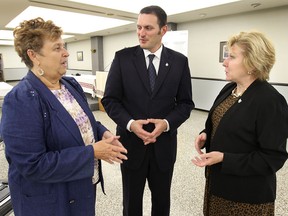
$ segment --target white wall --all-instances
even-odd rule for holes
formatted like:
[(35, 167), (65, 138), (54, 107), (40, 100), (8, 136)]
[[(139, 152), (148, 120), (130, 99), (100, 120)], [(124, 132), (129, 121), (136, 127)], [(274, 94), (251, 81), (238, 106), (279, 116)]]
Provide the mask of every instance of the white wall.
[(14, 48), (14, 46), (7, 46), (5, 45), (1, 46), (0, 44), (0, 53), (2, 53), (3, 61), (3, 67), (6, 68), (26, 68), (26, 66), (25, 64), (21, 62), (21, 59), (16, 52)]
[(2, 53), (3, 61), (3, 77), (5, 81), (14, 80), (19, 80), (26, 75), (28, 70), (26, 66), (22, 61), (21, 63), (21, 59), (18, 55), (14, 49), (14, 46), (0, 46), (0, 53)]
[(264, 33), (271, 39), (275, 46), (276, 52), (276, 62), (271, 72), (270, 81), (273, 82), (284, 83), (288, 84), (288, 75), (287, 71), (288, 65), (288, 30), (286, 22), (288, 19), (288, 7), (281, 8), (273, 9), (252, 13), (249, 13), (223, 17), (214, 19), (210, 19), (194, 22), (179, 24), (178, 26), (178, 30), (189, 30), (189, 43), (188, 54), (192, 75), (196, 77), (202, 77), (223, 79), (225, 78), (223, 66), (219, 61), (219, 41), (225, 41), (232, 35), (241, 31), (257, 30)]
[[(80, 41), (68, 43), (67, 44), (67, 49), (70, 55), (68, 61), (68, 68), (72, 69), (83, 70), (92, 70), (91, 47), (91, 41), (89, 40), (84, 40)], [(83, 52), (83, 61), (78, 61), (77, 58), (77, 52), (79, 52), (79, 51)]]
[(120, 50), (126, 47), (131, 47), (139, 44), (136, 32), (136, 24), (135, 27), (135, 31), (129, 32), (122, 34), (113, 35), (104, 37), (103, 39), (104, 65), (104, 71), (109, 71), (110, 67), (114, 57), (116, 51)]

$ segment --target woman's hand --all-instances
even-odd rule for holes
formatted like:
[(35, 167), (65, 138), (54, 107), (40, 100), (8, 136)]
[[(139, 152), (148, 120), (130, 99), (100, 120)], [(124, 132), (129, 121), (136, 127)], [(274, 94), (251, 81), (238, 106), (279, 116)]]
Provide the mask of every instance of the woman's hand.
[(195, 146), (196, 151), (197, 151), (200, 155), (204, 153), (200, 150), (203, 148), (203, 147), (205, 143), (207, 138), (207, 134), (203, 132), (204, 133), (202, 133), (196, 137), (194, 144)]
[(195, 165), (201, 167), (208, 166), (222, 162), (224, 157), (224, 153), (216, 151), (212, 151), (214, 152), (205, 153), (205, 154), (203, 153), (193, 158), (192, 161)]
[[(119, 141), (119, 136), (111, 136), (110, 138), (106, 139), (104, 139), (93, 144), (92, 144), (94, 151), (94, 156), (95, 158), (103, 160), (111, 164), (115, 163), (113, 162), (122, 163), (123, 161), (128, 159), (126, 155), (124, 154), (127, 154), (127, 150), (126, 150)], [(119, 143), (121, 144), (119, 145), (118, 145)]]
[(107, 139), (111, 137), (115, 137), (118, 138), (113, 141), (112, 142), (111, 144), (116, 146), (123, 147), (124, 147), (120, 141), (119, 140), (120, 136), (116, 136), (109, 131), (108, 130), (104, 132), (102, 139)]

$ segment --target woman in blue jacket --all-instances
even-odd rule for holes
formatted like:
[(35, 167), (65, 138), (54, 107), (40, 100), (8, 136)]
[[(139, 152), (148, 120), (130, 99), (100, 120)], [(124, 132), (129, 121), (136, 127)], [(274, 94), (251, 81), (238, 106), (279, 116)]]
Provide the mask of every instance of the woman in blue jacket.
[(101, 182), (103, 187), (103, 180), (101, 172), (101, 159), (110, 163), (117, 162), (121, 163), (125, 158), (126, 150), (114, 135), (107, 130), (101, 123), (96, 121), (88, 105), (84, 92), (75, 79), (62, 76), (66, 73), (68, 53), (61, 38), (62, 30), (50, 21), (45, 21), (41, 18), (38, 18), (23, 22), (14, 31), (14, 38), (15, 50), (29, 69), (27, 74), (5, 97), (2, 110), (1, 131), (5, 143), (6, 157), (9, 164), (8, 176), (14, 215), (19, 216), (77, 216), (81, 215), (90, 216), (95, 215), (96, 183)]
[[(204, 215), (255, 216), (255, 215), (268, 216), (274, 215), (276, 192), (276, 173), (284, 164), (287, 158), (287, 153), (286, 149), (288, 133), (288, 107), (285, 98), (272, 86), (267, 82), (270, 71), (275, 61), (275, 50), (271, 43), (261, 32), (243, 32), (234, 36), (228, 41), (229, 55), (222, 65), (225, 67), (226, 79), (230, 81), (221, 91), (217, 97), (209, 113), (205, 128), (195, 140), (195, 146), (199, 155), (192, 160), (198, 167), (206, 166), (206, 184), (204, 204)], [(201, 152), (201, 148), (206, 148), (206, 153)]]

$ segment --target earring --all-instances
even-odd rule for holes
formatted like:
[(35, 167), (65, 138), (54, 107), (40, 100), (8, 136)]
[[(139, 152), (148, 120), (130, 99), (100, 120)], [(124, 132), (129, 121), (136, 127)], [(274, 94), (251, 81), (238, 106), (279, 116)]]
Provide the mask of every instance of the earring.
[(45, 72), (43, 72), (45, 71), (41, 68), (40, 67), (38, 71), (40, 76), (43, 76)]
[(248, 71), (248, 75), (251, 75), (253, 73), (250, 71)]

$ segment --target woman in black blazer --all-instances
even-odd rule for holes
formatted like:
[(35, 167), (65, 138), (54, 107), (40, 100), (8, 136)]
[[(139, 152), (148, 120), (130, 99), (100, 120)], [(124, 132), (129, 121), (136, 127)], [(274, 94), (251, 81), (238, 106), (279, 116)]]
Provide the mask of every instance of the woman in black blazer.
[[(223, 63), (227, 80), (232, 81), (221, 90), (209, 113), (205, 128), (195, 140), (195, 147), (199, 155), (192, 160), (195, 165), (206, 168), (206, 183), (204, 203), (204, 215), (222, 215), (237, 216), (274, 215), (275, 208), (274, 204), (276, 196), (276, 173), (284, 164), (287, 158), (288, 116), (288, 107), (285, 98), (272, 86), (267, 82), (270, 71), (275, 61), (275, 51), (273, 45), (261, 32), (242, 32), (228, 40), (229, 56)], [(202, 147), (206, 149), (206, 153), (201, 152)]]

